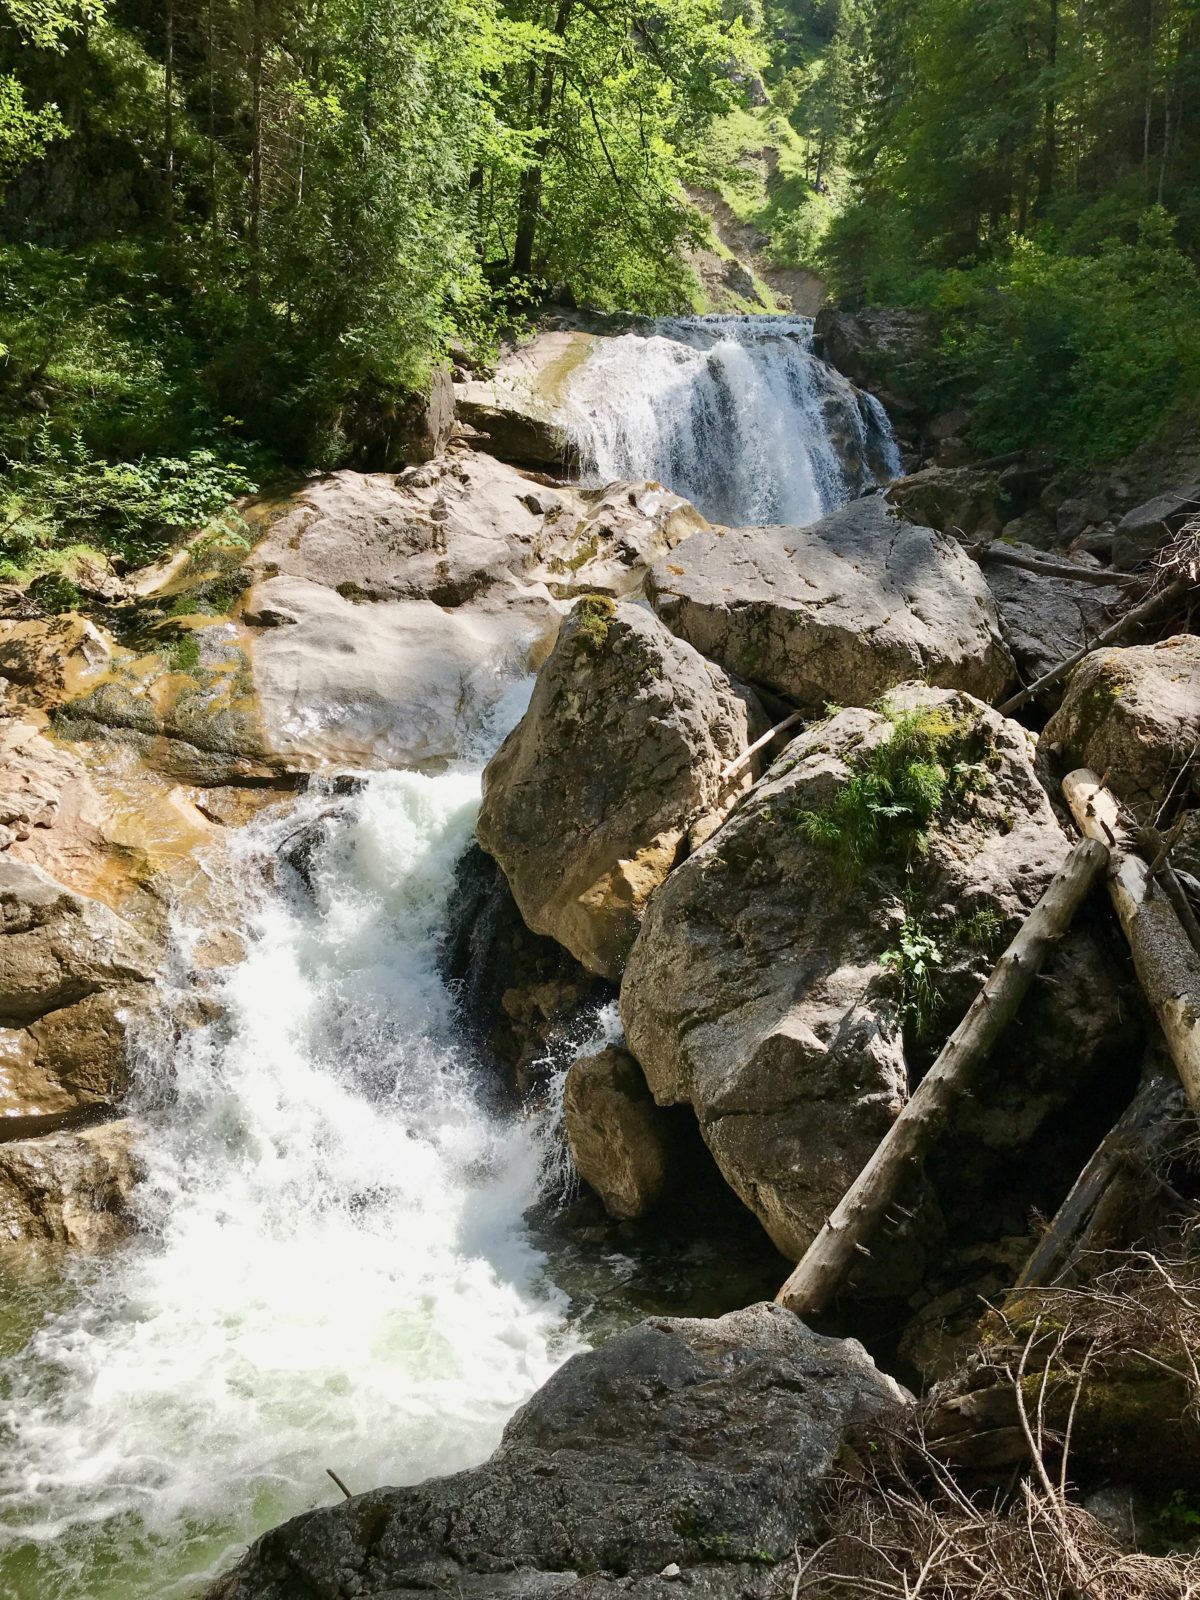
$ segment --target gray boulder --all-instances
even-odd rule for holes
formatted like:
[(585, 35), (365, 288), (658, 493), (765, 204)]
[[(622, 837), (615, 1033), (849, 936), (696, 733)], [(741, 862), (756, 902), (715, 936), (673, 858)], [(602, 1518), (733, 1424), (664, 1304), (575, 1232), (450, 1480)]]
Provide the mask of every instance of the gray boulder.
[(999, 696), (1013, 680), (1013, 665), (1003, 641), (994, 603), (978, 567), (951, 539), (898, 518), (878, 495), (856, 500), (808, 527), (739, 528), (698, 533), (653, 567), (646, 584), (651, 603), (673, 632), (734, 674), (783, 694), (816, 711), (830, 703), (867, 705), (900, 683), (919, 677), (939, 687), (961, 688), (989, 702)]
[(819, 1495), (850, 1429), (868, 1425), (907, 1399), (856, 1343), (818, 1336), (779, 1306), (760, 1304), (715, 1320), (655, 1319), (615, 1336), (594, 1352), (572, 1357), (510, 1422), (496, 1454), (480, 1468), (409, 1488), (380, 1489), (296, 1518), (262, 1538), (211, 1592), (210, 1600), (293, 1600), (302, 1594), (388, 1599), (438, 1589), (477, 1597), (571, 1595), (612, 1590), (662, 1593), (653, 1577), (674, 1563), (704, 1593), (734, 1600), (760, 1572), (820, 1527)]
[(501, 864), (527, 926), (558, 940), (590, 971), (611, 979), (619, 977), (647, 899), (671, 869), (681, 851), (708, 834), (754, 777), (750, 768), (725, 781), (721, 769), (751, 742), (756, 711), (753, 698), (643, 608), (593, 596), (578, 603), (541, 671), (528, 710), (486, 769), (477, 833), (482, 846)]
[(1114, 647), (1089, 654), (1072, 673), (1061, 705), (1040, 736), (1040, 752), (1053, 762), (1055, 777), (1082, 765), (1106, 776), (1110, 788), (1133, 808), (1143, 822), (1149, 823), (1174, 779), (1200, 739), (1200, 637), (1187, 633), (1148, 646)]
[(886, 499), (904, 519), (920, 526), (931, 527), (951, 538), (967, 539), (998, 534), (1017, 509), (1017, 501), (1002, 488), (996, 472), (974, 467), (928, 466), (894, 482), (886, 489)]
[(637, 1062), (623, 1049), (611, 1046), (596, 1055), (576, 1059), (568, 1070), (563, 1093), (564, 1129), (578, 1175), (597, 1192), (610, 1215), (619, 1220), (632, 1220), (650, 1211), (669, 1189), (678, 1168), (678, 1153), (668, 1115), (654, 1103)]
[[(1026, 731), (964, 695), (913, 687), (896, 694), (896, 708), (923, 710), (950, 732), (938, 758), (966, 775), (927, 827), (928, 845), (911, 874), (882, 854), (855, 880), (840, 871), (829, 847), (806, 832), (805, 815), (823, 817), (853, 772), (893, 737), (893, 723), (875, 711), (847, 709), (794, 741), (708, 844), (679, 866), (652, 899), (628, 962), (620, 1002), (627, 1039), (659, 1104), (690, 1103), (721, 1172), (785, 1254), (797, 1260), (883, 1136), (910, 1091), (910, 1074), (957, 1022), (992, 963), (1064, 859), (1069, 846), (1034, 772)], [(979, 1095), (978, 1135), (954, 1152), (965, 1169), (983, 1145), (1018, 1147), (1093, 1072), (1106, 1035), (1071, 1010), (1072, 986), (1064, 981), (1028, 1001), (1019, 1040), (1008, 1041), (995, 1087)], [(934, 997), (921, 995), (894, 956), (903, 935), (931, 941)], [(913, 1287), (922, 1270), (919, 1238), (899, 1248), (891, 1292)], [(1101, 1007), (1109, 1033), (1118, 1033), (1115, 995), (1090, 982), (1079, 989), (1080, 1008)], [(1070, 960), (1071, 938), (1056, 959)]]
[(1191, 485), (1159, 495), (1127, 512), (1118, 523), (1112, 541), (1112, 565), (1122, 569), (1135, 568), (1150, 558), (1180, 530), (1186, 522), (1200, 516), (1200, 483)]

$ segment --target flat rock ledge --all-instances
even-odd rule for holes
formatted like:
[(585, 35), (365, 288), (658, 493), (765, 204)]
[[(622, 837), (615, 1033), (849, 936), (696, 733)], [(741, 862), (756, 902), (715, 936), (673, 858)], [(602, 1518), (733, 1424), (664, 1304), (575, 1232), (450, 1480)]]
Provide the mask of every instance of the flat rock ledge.
[(766, 1590), (773, 1564), (820, 1530), (819, 1494), (851, 1429), (893, 1412), (909, 1398), (854, 1341), (818, 1336), (782, 1307), (762, 1303), (717, 1319), (648, 1320), (569, 1360), (512, 1419), (495, 1454), (482, 1467), (408, 1488), (383, 1488), (298, 1517), (257, 1540), (238, 1567), (216, 1583), (208, 1600), (326, 1600), (349, 1596), (396, 1600), (432, 1590), (475, 1597), (595, 1596), (599, 1593), (666, 1593), (676, 1566), (692, 1592), (730, 1598)]

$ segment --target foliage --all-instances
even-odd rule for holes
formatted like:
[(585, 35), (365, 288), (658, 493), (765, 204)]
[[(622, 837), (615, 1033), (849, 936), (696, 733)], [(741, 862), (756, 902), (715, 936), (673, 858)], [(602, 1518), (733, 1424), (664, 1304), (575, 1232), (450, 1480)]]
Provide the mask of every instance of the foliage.
[(925, 1039), (930, 1035), (942, 1004), (938, 975), (944, 959), (943, 951), (933, 933), (915, 916), (906, 912), (897, 934), (897, 945), (881, 954), (881, 965), (894, 978), (898, 992), (902, 1024), (912, 1029), (916, 1039)]
[(881, 709), (891, 725), (888, 735), (856, 760), (849, 777), (829, 804), (820, 810), (804, 809), (798, 815), (795, 823), (802, 836), (830, 851), (840, 876), (856, 880), (869, 866), (886, 863), (906, 866), (928, 851), (928, 827), (956, 803), (987, 785), (986, 769), (978, 751), (979, 731), (971, 722), (936, 707), (901, 711), (885, 704)]
[(1162, 429), (1169, 417), (1200, 399), (1200, 307), (1194, 263), (1200, 240), (1200, 133), (1182, 113), (1200, 89), (1200, 0), (1148, 7), (1140, 0), (1004, 0), (982, 7), (969, 0), (881, 0), (866, 25), (855, 100), (861, 114), (847, 145), (853, 193), (818, 245), (822, 265), (838, 296), (853, 303), (932, 305), (941, 315), (945, 338), (929, 387), (969, 399), (975, 411), (972, 441), (984, 454), (1036, 446), (1074, 464), (1110, 462)]

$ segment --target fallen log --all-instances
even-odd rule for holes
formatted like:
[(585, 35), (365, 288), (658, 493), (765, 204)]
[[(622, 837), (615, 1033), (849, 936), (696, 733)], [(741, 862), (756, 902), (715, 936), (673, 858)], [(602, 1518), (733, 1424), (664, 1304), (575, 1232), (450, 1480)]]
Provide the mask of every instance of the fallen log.
[(1064, 661), (1030, 685), (1011, 697), (997, 708), (1002, 715), (1011, 715), (1023, 705), (1063, 678), (1088, 655), (1115, 642), (1140, 625), (1156, 616), (1188, 588), (1187, 579), (1180, 578), (1153, 592), (1098, 635), (1093, 642), (1080, 648)]
[(1156, 888), (1147, 864), (1136, 851), (1116, 799), (1089, 769), (1077, 769), (1063, 780), (1064, 795), (1083, 835), (1106, 844), (1109, 850), (1107, 884), (1117, 915), (1130, 946), (1139, 983), (1159, 1023), (1169, 1051), (1193, 1109), (1200, 1113), (1200, 959), (1166, 894)]
[(1107, 587), (1112, 586), (1137, 587), (1137, 580), (1127, 573), (1115, 572), (1108, 568), (1090, 568), (1074, 563), (1050, 560), (1031, 556), (998, 542), (986, 542), (966, 547), (977, 563), (993, 562), (1011, 566), (1043, 576), (1053, 577), (1095, 586)]
[(1177, 1078), (1156, 1049), (1129, 1106), (1096, 1149), (1031, 1254), (1017, 1280), (1014, 1294), (1048, 1285), (1062, 1287), (1074, 1282), (1085, 1259), (1117, 1244), (1130, 1242), (1120, 1234), (1144, 1199), (1148, 1181), (1153, 1189), (1155, 1168), (1178, 1136), (1179, 1116), (1187, 1110)]
[(720, 775), (723, 781), (735, 775), (747, 765), (756, 753), (767, 745), (777, 736), (804, 720), (804, 713), (798, 710), (793, 712), (762, 735), (737, 757), (725, 766)]
[(973, 1070), (984, 1060), (1012, 1017), (1049, 951), (1068, 929), (1076, 910), (1107, 861), (1107, 849), (1090, 839), (1076, 844), (988, 978), (966, 1014), (852, 1186), (848, 1190), (778, 1294), (777, 1300), (802, 1317), (820, 1310), (832, 1298), (859, 1253), (868, 1253), (866, 1242), (885, 1215), (904, 1179), (913, 1171), (948, 1118), (955, 1102), (970, 1085)]

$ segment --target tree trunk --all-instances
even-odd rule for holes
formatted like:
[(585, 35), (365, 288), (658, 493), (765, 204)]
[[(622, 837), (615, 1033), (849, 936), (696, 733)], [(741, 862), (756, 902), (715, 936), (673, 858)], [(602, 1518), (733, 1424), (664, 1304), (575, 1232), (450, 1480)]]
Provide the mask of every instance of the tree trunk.
[(883, 1218), (904, 1180), (913, 1172), (948, 1119), (956, 1100), (968, 1089), (974, 1071), (987, 1056), (1014, 1014), (1049, 951), (1066, 931), (1078, 907), (1107, 861), (1107, 850), (1092, 839), (1077, 843), (998, 963), (968, 1011), (872, 1156), (780, 1291), (777, 1300), (802, 1317), (818, 1311), (830, 1301), (852, 1265)]
[(1136, 1228), (1135, 1219), (1145, 1200), (1148, 1183), (1152, 1192), (1154, 1166), (1176, 1133), (1176, 1120), (1180, 1110), (1186, 1110), (1177, 1078), (1154, 1049), (1133, 1100), (1089, 1160), (1023, 1268), (1014, 1293), (1048, 1285), (1063, 1287), (1075, 1282), (1086, 1257), (1129, 1241)]
[(1090, 838), (1106, 842), (1110, 851), (1108, 882), (1110, 894), (1133, 955), (1134, 965), (1141, 987), (1158, 1020), (1168, 1048), (1193, 1108), (1200, 1113), (1200, 960), (1166, 895), (1155, 887), (1147, 865), (1136, 852), (1115, 799), (1089, 769), (1078, 769), (1063, 779), (1063, 791), (1080, 830)]
[[(540, 209), (544, 162), (550, 146), (548, 126), (553, 105), (557, 60), (554, 54), (548, 53), (542, 69), (540, 91), (534, 125), (543, 130), (535, 145), (534, 162), (522, 172), (519, 182), (516, 227), (513, 255), (513, 271), (519, 274), (528, 274), (532, 269)], [(565, 36), (574, 0), (560, 0), (554, 30), (555, 39), (561, 41)]]
[(164, 121), (164, 191), (165, 223), (168, 236), (174, 231), (174, 186), (175, 150), (173, 108), (174, 84), (174, 25), (175, 17), (174, 0), (165, 0), (165, 52), (163, 113)]
[(248, 227), (248, 239), (251, 267), (250, 287), (252, 296), (256, 299), (261, 295), (262, 148), (263, 141), (262, 118), (263, 35), (262, 22), (263, 0), (253, 0), (253, 16), (250, 71), (251, 83), (251, 122), (250, 207)]
[(1039, 182), (1038, 207), (1043, 210), (1053, 193), (1057, 161), (1057, 133), (1058, 95), (1057, 74), (1060, 20), (1059, 13), (1059, 0), (1049, 0), (1049, 26), (1046, 57), (1047, 87), (1044, 101), (1043, 136)]

